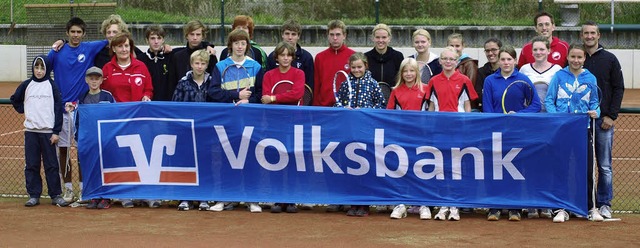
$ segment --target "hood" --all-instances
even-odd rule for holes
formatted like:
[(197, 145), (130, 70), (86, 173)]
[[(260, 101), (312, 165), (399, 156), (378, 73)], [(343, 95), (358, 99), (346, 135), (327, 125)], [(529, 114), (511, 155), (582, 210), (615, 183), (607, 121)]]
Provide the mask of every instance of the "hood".
[[(32, 62), (31, 71), (32, 73), (31, 80), (39, 82), (50, 80), (50, 77), (52, 69), (51, 63), (49, 59), (46, 55), (37, 55)], [(37, 60), (40, 60), (44, 62), (45, 69), (45, 73), (44, 77), (40, 79), (36, 78), (35, 74), (34, 73), (34, 68)]]

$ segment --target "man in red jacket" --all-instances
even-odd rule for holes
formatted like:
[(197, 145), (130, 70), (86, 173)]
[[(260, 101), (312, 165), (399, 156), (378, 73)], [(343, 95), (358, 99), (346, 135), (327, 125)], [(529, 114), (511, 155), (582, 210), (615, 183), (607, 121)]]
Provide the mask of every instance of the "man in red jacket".
[[(348, 60), (351, 55), (355, 53), (355, 51), (347, 47), (344, 42), (347, 36), (346, 29), (346, 25), (341, 20), (333, 20), (328, 25), (328, 38), (330, 45), (327, 49), (317, 54), (315, 59), (314, 68), (314, 89), (313, 106), (333, 106), (335, 102), (335, 98), (333, 92), (333, 83), (334, 75), (340, 70), (348, 71), (349, 67)], [(342, 78), (338, 82), (342, 82), (346, 79)], [(338, 84), (335, 88), (339, 88)]]
[[(550, 53), (547, 60), (553, 64), (557, 64), (564, 68), (567, 65), (568, 43), (565, 41), (553, 36), (553, 32), (555, 29), (555, 24), (553, 16), (549, 13), (545, 12), (539, 12), (534, 18), (535, 29), (537, 34), (548, 38), (550, 43)], [(520, 68), (526, 64), (535, 62), (532, 50), (532, 43), (530, 42), (524, 45), (520, 54), (518, 62), (518, 68)]]

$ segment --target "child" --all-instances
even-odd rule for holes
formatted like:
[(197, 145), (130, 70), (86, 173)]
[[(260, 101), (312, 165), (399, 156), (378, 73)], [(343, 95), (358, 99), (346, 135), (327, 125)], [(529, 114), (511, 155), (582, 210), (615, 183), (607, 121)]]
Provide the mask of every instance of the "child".
[(32, 77), (26, 80), (20, 84), (10, 99), (15, 110), (19, 113), (25, 113), (25, 167), (24, 171), (27, 191), (30, 199), (24, 204), (27, 208), (39, 205), (39, 199), (42, 192), (42, 179), (40, 175), (41, 164), (43, 161), (49, 196), (52, 200), (51, 204), (63, 207), (69, 205), (61, 196), (62, 191), (60, 179), (59, 168), (56, 152), (56, 144), (59, 139), (58, 135), (62, 128), (62, 99), (59, 89), (50, 78), (52, 67), (46, 56), (38, 55), (32, 63)]
[[(425, 111), (427, 110), (426, 85), (422, 83), (420, 70), (418, 62), (413, 58), (406, 58), (401, 62), (395, 85), (388, 100), (387, 109), (410, 110)], [(392, 212), (389, 217), (393, 219), (398, 219), (406, 217), (407, 213), (407, 208), (403, 203), (394, 207)], [(426, 206), (413, 206), (411, 213), (420, 213), (420, 219), (426, 220), (431, 218), (431, 214), (430, 209)], [(422, 73), (431, 73), (426, 71)]]
[[(431, 79), (427, 87), (427, 93), (430, 99), (429, 111), (460, 112), (471, 112), (471, 101), (478, 98), (471, 80), (456, 69), (459, 59), (459, 54), (451, 47), (447, 47), (441, 52), (439, 61), (443, 69), (442, 73), (435, 76)], [(435, 216), (434, 220), (460, 220), (459, 209), (456, 207), (451, 207), (443, 206)]]
[[(207, 98), (207, 92), (211, 79), (210, 74), (206, 72), (210, 59), (209, 53), (204, 49), (193, 52), (190, 56), (190, 65), (192, 70), (188, 71), (184, 77), (179, 81), (173, 95), (173, 101), (186, 102), (206, 102)], [(223, 211), (223, 203), (219, 202), (211, 208), (207, 201), (200, 201), (197, 209), (202, 210)], [(183, 200), (178, 206), (178, 211), (186, 211), (190, 209), (189, 201)]]
[[(597, 119), (600, 114), (597, 83), (595, 76), (589, 70), (582, 68), (586, 59), (586, 49), (581, 45), (572, 44), (569, 49), (568, 59), (569, 65), (563, 69), (557, 72), (551, 80), (544, 103), (548, 113), (587, 113), (593, 119)], [(554, 210), (555, 216), (552, 221), (556, 223), (561, 223), (569, 220), (569, 214), (563, 209)], [(598, 221), (603, 221), (603, 217), (599, 214), (598, 209), (594, 208), (589, 211), (589, 220)], [(588, 164), (591, 165), (593, 157), (592, 150), (589, 148)], [(589, 180), (592, 180), (593, 169), (590, 165), (588, 171)], [(589, 147), (591, 147), (593, 140), (590, 130), (589, 133)], [(590, 188), (587, 192), (593, 192)], [(593, 183), (588, 184), (593, 186)]]
[[(342, 83), (338, 92), (339, 96), (339, 101), (333, 106), (338, 107), (343, 107), (351, 109), (368, 108), (383, 109), (386, 103), (382, 91), (378, 85), (377, 81), (373, 79), (369, 70), (367, 70), (368, 66), (367, 58), (362, 52), (357, 52), (349, 57), (350, 74), (348, 80)], [(347, 212), (347, 216), (354, 216), (363, 217), (369, 215), (369, 206), (365, 205), (351, 205), (350, 209)]]
[[(101, 89), (100, 87), (103, 81), (103, 74), (101, 69), (95, 66), (93, 66), (86, 71), (85, 76), (85, 80), (89, 88), (89, 89), (86, 93), (79, 95), (78, 104), (112, 103), (115, 103), (115, 100), (110, 92)], [(108, 209), (111, 205), (110, 199), (98, 198), (90, 200), (86, 207), (88, 209)], [(74, 111), (77, 106), (73, 102), (68, 102), (64, 105), (68, 113)], [(76, 130), (78, 130), (78, 119), (76, 115)], [(81, 174), (80, 172), (80, 180), (82, 180)]]
[(424, 29), (418, 29), (412, 34), (414, 50), (415, 49), (417, 53), (408, 57), (415, 58), (419, 65), (421, 81), (426, 84), (431, 78), (431, 77), (441, 73), (442, 69), (440, 64), (438, 62), (438, 55), (434, 53), (429, 51), (432, 42), (430, 33)]
[[(472, 58), (467, 54), (462, 52), (465, 47), (463, 37), (460, 33), (454, 33), (449, 35), (447, 41), (447, 45), (453, 48), (457, 53), (459, 60), (457, 63), (457, 68), (459, 72), (466, 76), (474, 83), (477, 81), (478, 67), (478, 60)], [(471, 108), (479, 111), (481, 102), (479, 102), (476, 100), (471, 100)]]

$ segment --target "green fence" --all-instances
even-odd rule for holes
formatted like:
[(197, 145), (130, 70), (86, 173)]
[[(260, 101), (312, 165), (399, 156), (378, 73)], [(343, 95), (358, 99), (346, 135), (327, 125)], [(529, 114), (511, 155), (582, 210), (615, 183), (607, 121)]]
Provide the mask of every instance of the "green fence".
[[(612, 203), (614, 211), (640, 213), (640, 157), (640, 146), (636, 145), (640, 137), (640, 109), (624, 109), (616, 122), (614, 139), (613, 162), (614, 198)], [(0, 197), (27, 197), (24, 182), (24, 146), (23, 116), (16, 113), (6, 99), (0, 99), (0, 119), (2, 123), (0, 127)], [(72, 164), (77, 165), (76, 149), (72, 149)], [(77, 181), (78, 175), (74, 169), (74, 188), (78, 189)], [(46, 186), (45, 191), (42, 196), (46, 196)]]

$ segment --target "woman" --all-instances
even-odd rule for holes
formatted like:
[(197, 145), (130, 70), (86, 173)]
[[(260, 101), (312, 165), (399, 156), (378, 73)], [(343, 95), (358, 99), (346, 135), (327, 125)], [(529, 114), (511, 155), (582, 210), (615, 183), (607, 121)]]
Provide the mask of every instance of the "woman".
[[(556, 64), (551, 63), (547, 59), (550, 53), (550, 44), (548, 38), (541, 36), (537, 36), (532, 39), (532, 51), (535, 62), (523, 65), (520, 69), (520, 72), (524, 74), (532, 81), (541, 100), (544, 100), (549, 83), (551, 79), (562, 67)], [(538, 213), (530, 214), (530, 217), (535, 217)], [(543, 104), (541, 112), (546, 112)], [(551, 218), (550, 214), (547, 218)]]
[[(478, 70), (476, 82), (474, 82), (474, 87), (479, 96), (478, 102), (482, 103), (482, 96), (484, 81), (486, 77), (496, 72), (500, 68), (498, 54), (501, 47), (502, 47), (502, 43), (499, 39), (492, 37), (485, 41), (484, 46), (484, 52), (487, 59), (487, 62), (481, 67)], [(482, 104), (477, 109), (473, 109), (473, 111), (482, 111)]]
[(429, 51), (432, 42), (431, 37), (429, 32), (423, 29), (417, 29), (413, 34), (413, 42), (416, 54), (409, 56), (411, 58), (415, 58), (418, 63), (420, 69), (421, 79), (422, 83), (428, 83), (432, 76), (439, 74), (442, 70), (441, 66), (438, 59), (438, 55), (434, 53)]
[(147, 68), (145, 64), (134, 57), (132, 51), (134, 43), (128, 33), (118, 33), (111, 41), (109, 47), (112, 58), (102, 69), (104, 74), (104, 81), (102, 88), (112, 93), (117, 102), (145, 101), (149, 101), (153, 95), (153, 88), (151, 78)]
[(391, 29), (385, 24), (379, 24), (374, 27), (372, 34), (372, 41), (376, 44), (374, 48), (364, 54), (369, 62), (369, 70), (371, 73), (373, 78), (378, 82), (383, 82), (390, 83), (395, 81), (401, 63), (404, 58), (401, 52), (398, 51), (389, 46), (391, 39)]

